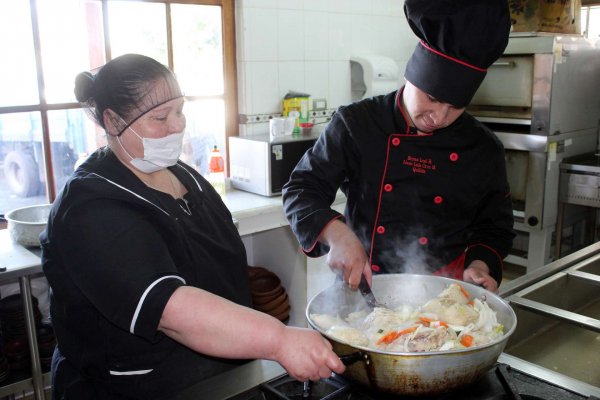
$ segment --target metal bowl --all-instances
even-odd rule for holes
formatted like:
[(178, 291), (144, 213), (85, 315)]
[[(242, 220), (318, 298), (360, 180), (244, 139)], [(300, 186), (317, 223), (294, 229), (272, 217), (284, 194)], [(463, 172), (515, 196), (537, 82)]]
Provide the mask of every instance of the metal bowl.
[(340, 282), (322, 291), (309, 302), (306, 313), (308, 323), (331, 342), (334, 351), (342, 358), (360, 361), (348, 365), (344, 375), (351, 380), (374, 390), (400, 395), (412, 396), (437, 395), (448, 392), (462, 386), (470, 384), (485, 374), (493, 365), (504, 348), (517, 323), (515, 312), (507, 302), (495, 294), (472, 284), (438, 276), (406, 274), (389, 274), (373, 276), (373, 290), (378, 300), (391, 308), (395, 308), (402, 304), (421, 305), (437, 295), (451, 283), (458, 282), (475, 298), (484, 299), (497, 314), (498, 322), (504, 325), (504, 336), (485, 345), (470, 348), (444, 351), (412, 352), (391, 352), (348, 344), (329, 335), (312, 320), (311, 314), (325, 314), (336, 315), (344, 318), (351, 312), (366, 308), (366, 302), (358, 291), (350, 291), (345, 283)]
[(39, 235), (46, 227), (52, 204), (43, 204), (14, 209), (6, 213), (5, 217), (7, 221), (7, 226), (11, 239), (16, 243), (28, 247), (40, 247)]

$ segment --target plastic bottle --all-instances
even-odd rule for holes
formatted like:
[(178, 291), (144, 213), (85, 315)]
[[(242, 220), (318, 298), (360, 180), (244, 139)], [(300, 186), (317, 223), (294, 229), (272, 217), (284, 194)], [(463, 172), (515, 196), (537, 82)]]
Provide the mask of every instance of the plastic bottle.
[(210, 154), (209, 169), (209, 173), (208, 180), (215, 189), (221, 196), (225, 196), (226, 190), (225, 184), (224, 165), (224, 161), (218, 148), (216, 144)]

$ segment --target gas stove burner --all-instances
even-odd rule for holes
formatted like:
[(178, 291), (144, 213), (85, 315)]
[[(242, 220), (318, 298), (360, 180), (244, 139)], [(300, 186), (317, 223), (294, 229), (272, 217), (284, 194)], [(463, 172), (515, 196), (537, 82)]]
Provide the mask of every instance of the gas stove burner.
[(286, 375), (280, 376), (253, 389), (253, 392), (234, 399), (237, 400), (276, 400), (280, 399), (307, 400), (455, 400), (600, 400), (596, 398), (575, 393), (535, 377), (517, 369), (512, 368), (507, 364), (498, 363), (477, 381), (453, 391), (431, 396), (413, 397), (383, 393), (375, 391), (371, 388), (360, 386), (342, 376), (334, 374), (329, 378), (307, 385)]
[(275, 380), (266, 383), (260, 386), (268, 400), (272, 399), (313, 400), (323, 400), (338, 399), (349, 390), (348, 384), (339, 380), (334, 377), (321, 380), (317, 382), (311, 382), (307, 385), (288, 376), (284, 376)]

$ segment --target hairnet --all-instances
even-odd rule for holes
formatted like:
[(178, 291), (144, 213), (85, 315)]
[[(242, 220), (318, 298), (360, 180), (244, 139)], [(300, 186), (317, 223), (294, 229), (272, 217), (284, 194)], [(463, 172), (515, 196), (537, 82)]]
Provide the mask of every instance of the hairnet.
[(145, 114), (157, 107), (177, 98), (184, 97), (180, 87), (173, 73), (165, 66), (151, 58), (136, 54), (126, 54), (110, 61), (98, 70), (95, 75), (89, 72), (83, 72), (77, 76), (75, 84), (75, 93), (77, 100), (87, 106), (93, 119), (106, 130), (103, 113), (107, 110), (113, 110), (110, 114), (112, 124), (117, 128), (117, 135), (121, 134), (124, 130)]

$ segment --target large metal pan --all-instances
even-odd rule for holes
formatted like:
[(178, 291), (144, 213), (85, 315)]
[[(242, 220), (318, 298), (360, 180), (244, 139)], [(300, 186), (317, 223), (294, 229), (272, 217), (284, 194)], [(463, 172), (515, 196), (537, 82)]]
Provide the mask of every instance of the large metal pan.
[[(497, 312), (498, 321), (504, 325), (504, 334), (500, 339), (486, 345), (466, 349), (447, 351), (410, 353), (393, 353), (347, 344), (327, 335), (311, 318), (311, 314), (323, 314), (338, 315), (343, 318), (351, 312), (365, 308), (366, 304), (360, 293), (349, 290), (345, 284), (338, 282), (312, 298), (307, 307), (306, 314), (309, 324), (332, 343), (334, 351), (344, 360), (359, 360), (348, 365), (344, 375), (351, 380), (375, 390), (389, 393), (407, 395), (431, 395), (445, 393), (473, 382), (482, 376), (492, 367), (503, 350), (509, 337), (516, 329), (516, 316), (512, 308), (500, 297), (480, 287), (464, 282), (460, 282), (472, 297), (486, 300), (491, 308)], [(373, 290), (379, 301), (391, 307), (407, 304), (418, 306), (435, 297), (451, 283), (459, 281), (448, 278), (425, 275), (403, 274), (390, 274), (373, 276)]]

